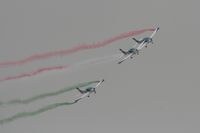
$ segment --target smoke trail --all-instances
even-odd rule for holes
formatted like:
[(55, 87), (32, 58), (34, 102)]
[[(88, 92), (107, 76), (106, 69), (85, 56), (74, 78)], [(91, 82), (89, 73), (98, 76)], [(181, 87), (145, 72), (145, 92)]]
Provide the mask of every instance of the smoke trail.
[[(51, 67), (41, 68), (35, 71), (27, 73), (23, 73), (15, 76), (11, 76), (5, 77), (1, 79), (0, 78), (0, 82), (11, 80), (15, 80), (27, 77), (30, 77), (41, 74), (41, 73), (46, 72), (58, 70), (63, 70), (69, 68), (79, 68), (79, 67), (83, 68), (83, 66), (90, 65), (94, 65), (101, 64), (105, 62), (105, 63), (109, 61), (112, 61), (113, 59), (117, 59), (121, 57), (122, 54), (113, 54), (115, 55), (110, 55), (97, 58), (91, 59), (77, 63), (76, 64), (61, 66), (55, 66)], [(1, 106), (1, 102), (0, 104)]]
[(120, 53), (121, 54), (117, 54), (101, 57), (103, 58), (98, 58), (95, 60), (90, 61), (89, 64), (95, 64), (96, 65), (109, 62), (115, 60), (116, 60), (122, 57), (124, 55)]
[(68, 67), (66, 66), (53, 66), (55, 67), (51, 67), (41, 68), (35, 71), (29, 73), (25, 73), (18, 75), (14, 76), (10, 76), (0, 79), (0, 83), (1, 82), (9, 80), (20, 79), (20, 78), (31, 77), (42, 73), (45, 72), (56, 70), (62, 70)]
[(103, 47), (113, 43), (113, 42), (129, 37), (136, 35), (138, 35), (148, 31), (152, 31), (156, 30), (152, 28), (150, 29), (145, 29), (123, 33), (119, 35), (115, 36), (103, 41), (92, 44), (85, 44), (70, 48), (71, 49), (62, 50), (58, 51), (54, 51), (40, 54), (36, 54), (21, 60), (15, 61), (10, 61), (0, 62), (0, 68), (3, 67), (13, 66), (20, 65), (35, 61), (36, 60), (40, 60), (49, 58), (59, 56), (64, 56), (80, 51), (89, 49), (93, 49)]
[(5, 102), (0, 102), (0, 105), (5, 105), (20, 104), (28, 104), (35, 101), (49, 97), (58, 95), (72, 90), (78, 87), (82, 87), (87, 86), (94, 83), (98, 83), (100, 81), (91, 81), (89, 82), (81, 83), (74, 86), (64, 88), (54, 92), (51, 92), (43, 94), (37, 95), (27, 99), (17, 99)]
[(101, 64), (105, 62), (111, 61), (119, 58), (123, 55), (121, 54), (114, 54), (112, 55), (107, 55), (102, 57), (98, 57), (96, 58), (90, 59), (77, 63), (73, 65), (71, 65), (71, 68), (79, 68), (79, 67), (83, 68), (85, 66), (86, 68), (86, 65), (94, 65)]
[(71, 105), (75, 103), (73, 102), (71, 103), (65, 102), (61, 103), (59, 103), (51, 104), (37, 110), (29, 112), (21, 112), (14, 115), (10, 117), (6, 118), (0, 120), (0, 125), (3, 124), (5, 124), (11, 122), (20, 118), (29, 117), (40, 114), (41, 113), (54, 109), (61, 106)]

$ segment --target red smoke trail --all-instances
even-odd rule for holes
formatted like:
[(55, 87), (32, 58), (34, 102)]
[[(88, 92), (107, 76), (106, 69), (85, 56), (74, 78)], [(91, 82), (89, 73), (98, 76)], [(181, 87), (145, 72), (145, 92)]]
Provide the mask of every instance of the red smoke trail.
[(16, 61), (12, 61), (0, 62), (0, 68), (3, 67), (5, 67), (19, 65), (25, 64), (36, 60), (40, 60), (49, 58), (59, 56), (65, 56), (70, 54), (75, 53), (79, 51), (90, 49), (93, 49), (103, 47), (108, 45), (116, 41), (129, 37), (141, 34), (148, 31), (152, 31), (156, 30), (152, 28), (150, 29), (145, 29), (123, 33), (119, 35), (112, 37), (109, 39), (105, 40), (101, 42), (99, 42), (92, 44), (85, 44), (73, 47), (69, 49), (57, 51), (54, 51), (40, 54), (36, 54), (21, 60)]
[(63, 70), (67, 68), (75, 68), (75, 69), (79, 68), (88, 67), (88, 65), (97, 65), (103, 63), (107, 63), (105, 62), (112, 61), (114, 59), (120, 58), (121, 54), (116, 54), (114, 55), (109, 55), (97, 58), (90, 59), (79, 62), (71, 65), (55, 66), (48, 67), (44, 68), (40, 68), (37, 70), (30, 72), (24, 73), (17, 75), (5, 77), (1, 79), (0, 78), (0, 82), (11, 80), (15, 80), (33, 76), (38, 75), (44, 72), (47, 72), (59, 70)]
[(104, 61), (106, 61), (111, 58), (115, 58), (120, 57), (118, 56), (122, 54), (116, 54), (114, 55), (107, 56), (91, 59), (87, 60), (77, 63), (71, 65), (55, 66), (43, 68), (40, 68), (34, 71), (30, 72), (24, 73), (17, 75), (5, 77), (1, 79), (0, 78), (0, 82), (11, 80), (15, 80), (20, 79), (27, 77), (31, 77), (37, 75), (38, 75), (44, 72), (48, 72), (58, 70), (62, 70), (68, 68), (77, 68), (81, 67), (81, 68), (85, 66), (86, 68), (86, 65), (92, 65), (96, 64), (101, 63)]
[(34, 75), (41, 74), (43, 72), (45, 72), (55, 70), (61, 70), (66, 68), (69, 66), (53, 66), (55, 67), (51, 67), (41, 68), (35, 71), (28, 73), (24, 73), (19, 75), (6, 77), (2, 79), (0, 79), (0, 83), (1, 82), (9, 80), (19, 79), (27, 77), (36, 76)]

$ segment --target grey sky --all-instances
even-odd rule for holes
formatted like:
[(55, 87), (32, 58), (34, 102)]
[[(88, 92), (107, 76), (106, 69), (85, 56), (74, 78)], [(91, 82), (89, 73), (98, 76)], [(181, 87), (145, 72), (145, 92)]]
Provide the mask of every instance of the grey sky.
[[(76, 83), (104, 78), (107, 81), (97, 90), (97, 94), (74, 105), (59, 108), (34, 117), (22, 119), (16, 121), (0, 127), (0, 133), (17, 133), (26, 132), (30, 133), (83, 132), (91, 133), (112, 132), (119, 133), (123, 132), (152, 133), (168, 133), (199, 132), (200, 119), (199, 92), (199, 71), (200, 65), (198, 57), (200, 57), (199, 50), (198, 38), (200, 34), (199, 27), (200, 20), (198, 16), (199, 8), (199, 2), (195, 0), (186, 1), (170, 0), (166, 1), (162, 0), (103, 0), (99, 1), (95, 0), (86, 0), (82, 1), (72, 0), (6, 0), (0, 0), (0, 61), (20, 59), (32, 54), (69, 48), (77, 44), (97, 42), (118, 34), (124, 32), (136, 29), (149, 28), (159, 26), (160, 30), (154, 39), (154, 44), (143, 50), (140, 55), (133, 60), (128, 60), (121, 65), (114, 62), (83, 69), (66, 72), (55, 72), (21, 80), (4, 82), (0, 84), (0, 100), (12, 99), (18, 97), (26, 97), (72, 85)], [(61, 58), (55, 58), (44, 61), (38, 61), (21, 67), (13, 68), (0, 69), (1, 75), (15, 74), (44, 66), (64, 64), (101, 56), (118, 53), (119, 48), (127, 49), (132, 46), (133, 41), (130, 39), (125, 39), (107, 47), (99, 49), (85, 51)], [(14, 112), (32, 110), (47, 104), (59, 101), (65, 101), (67, 95), (45, 100), (26, 107), (9, 107), (4, 109), (0, 108), (0, 119), (14, 113)]]

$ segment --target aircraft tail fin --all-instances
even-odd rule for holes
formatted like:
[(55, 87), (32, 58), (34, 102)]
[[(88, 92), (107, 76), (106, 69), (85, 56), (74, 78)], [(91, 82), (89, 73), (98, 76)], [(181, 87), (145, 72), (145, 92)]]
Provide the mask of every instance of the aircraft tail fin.
[(119, 49), (125, 56), (127, 53), (128, 52), (123, 51), (125, 50)]
[(135, 38), (132, 38), (133, 40), (139, 44), (140, 43), (142, 43), (140, 41)]
[(80, 90), (82, 89), (76, 88), (82, 95), (84, 92), (85, 91)]

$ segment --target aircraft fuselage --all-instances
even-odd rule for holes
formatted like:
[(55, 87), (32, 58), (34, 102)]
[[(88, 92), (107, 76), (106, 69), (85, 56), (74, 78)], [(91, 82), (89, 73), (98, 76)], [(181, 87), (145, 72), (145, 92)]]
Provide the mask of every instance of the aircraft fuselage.
[(140, 39), (140, 43), (143, 43), (141, 42), (146, 43), (153, 43), (153, 39), (149, 37), (147, 37), (143, 38), (141, 41)]
[(138, 54), (138, 50), (136, 48), (132, 48), (130, 49), (129, 49), (127, 53), (129, 54), (133, 53), (134, 54)]

